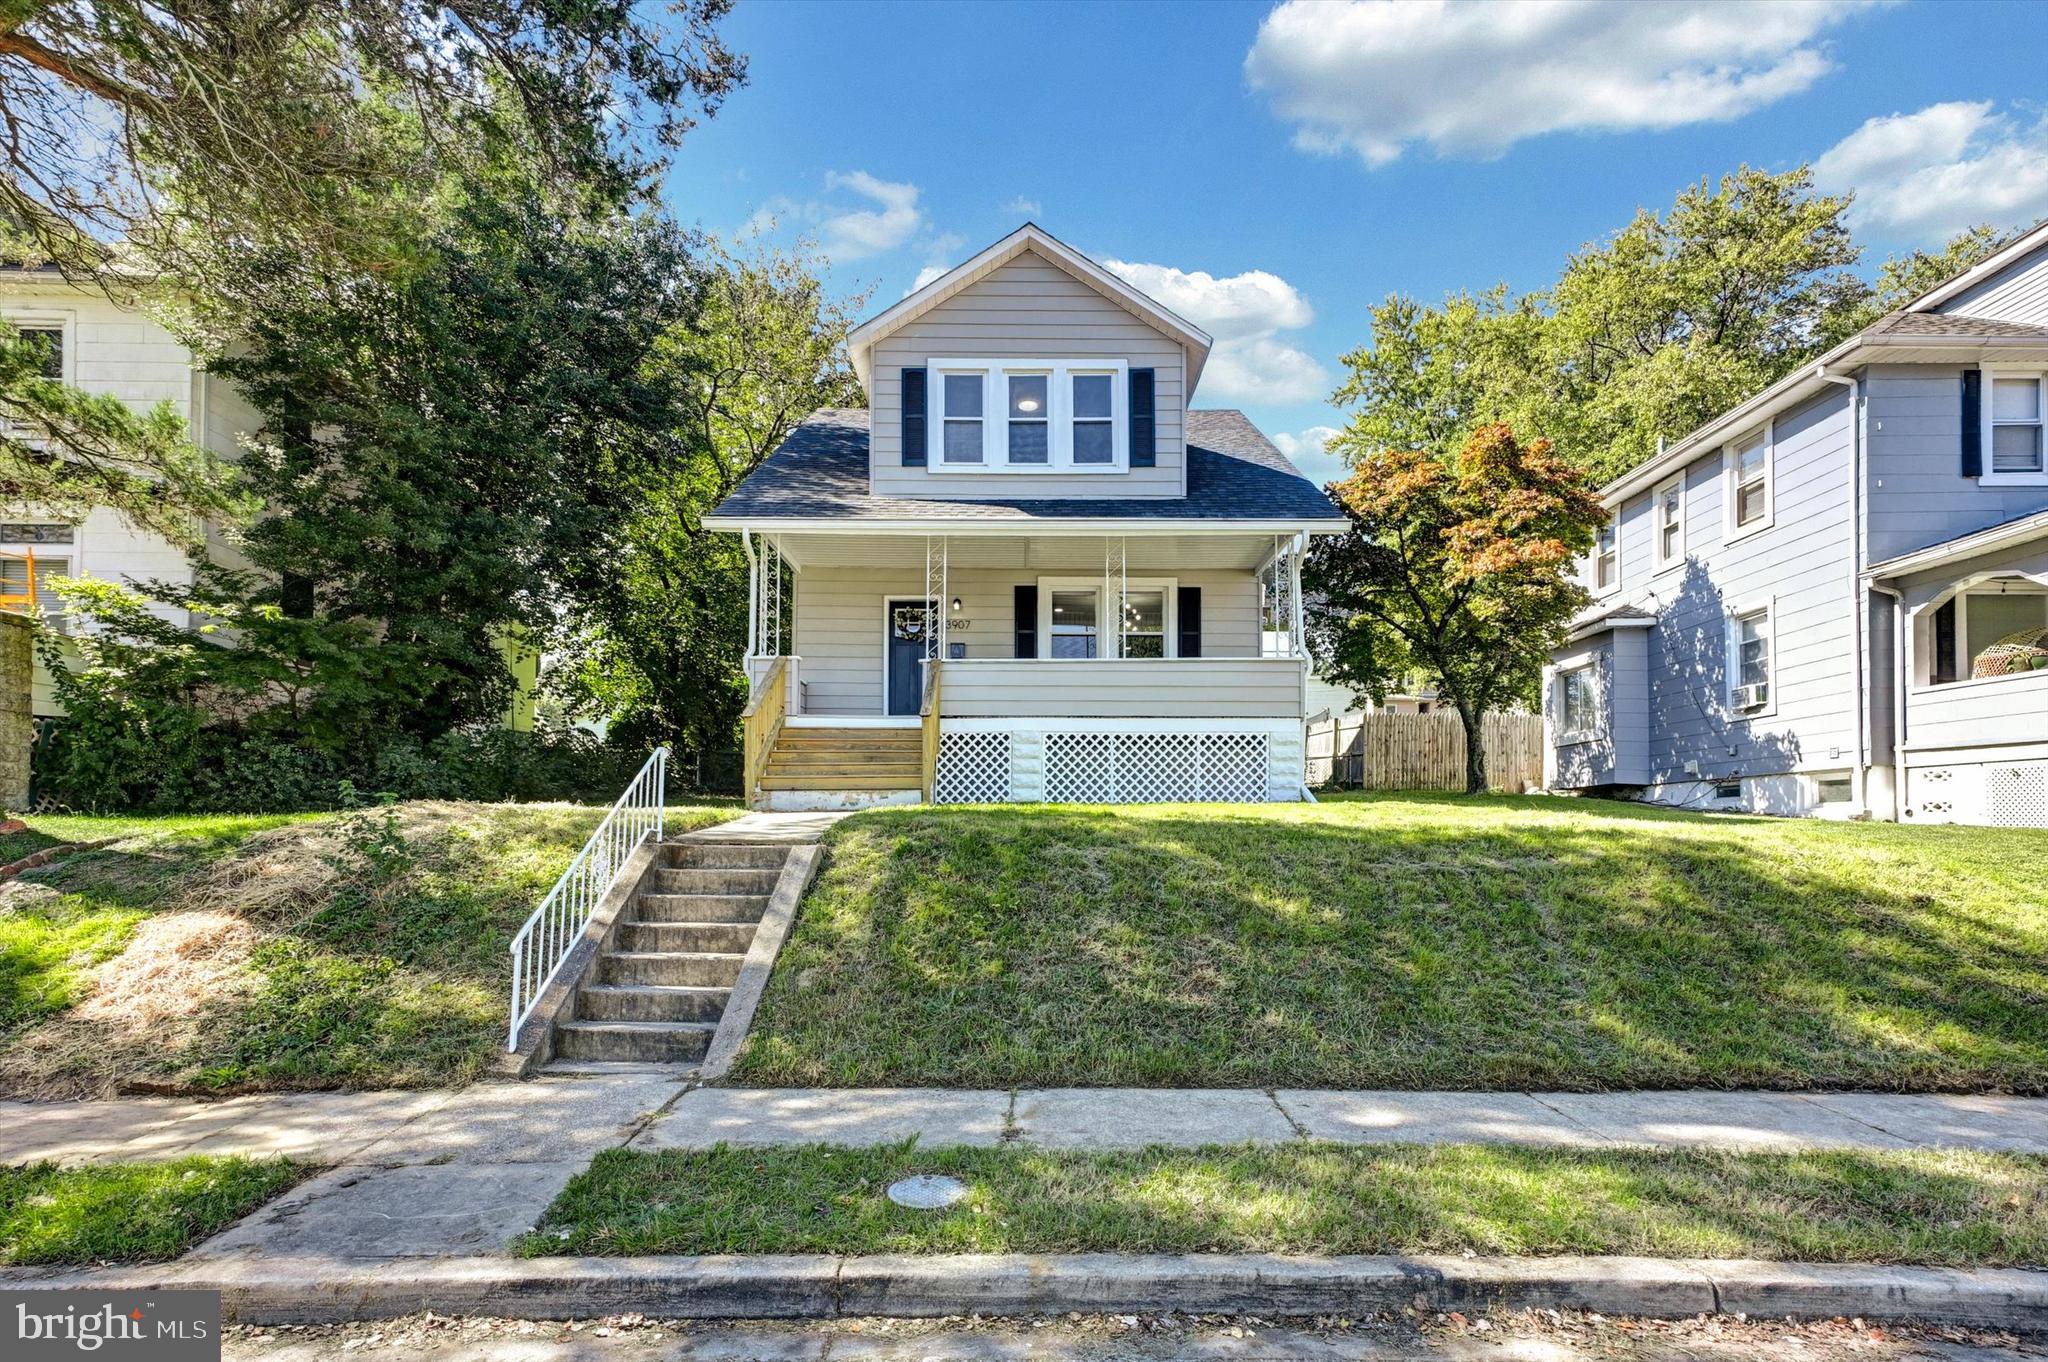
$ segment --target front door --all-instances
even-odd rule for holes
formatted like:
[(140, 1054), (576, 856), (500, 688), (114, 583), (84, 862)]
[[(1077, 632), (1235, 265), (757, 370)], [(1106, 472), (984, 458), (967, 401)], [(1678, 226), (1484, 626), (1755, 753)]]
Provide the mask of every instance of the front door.
[(893, 599), (888, 602), (886, 640), (887, 713), (892, 716), (915, 715), (921, 711), (923, 664), (927, 648), (927, 632), (931, 626), (933, 613), (930, 602), (913, 599)]

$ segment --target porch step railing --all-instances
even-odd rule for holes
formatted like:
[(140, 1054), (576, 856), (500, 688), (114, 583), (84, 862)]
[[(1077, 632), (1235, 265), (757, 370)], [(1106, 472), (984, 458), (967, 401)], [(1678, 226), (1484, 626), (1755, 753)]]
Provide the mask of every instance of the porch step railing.
[(508, 1051), (516, 1050), (519, 1030), (575, 945), (595, 908), (610, 891), (630, 857), (650, 836), (659, 843), (664, 831), (665, 776), (670, 750), (661, 746), (652, 753), (544, 899), (512, 939)]

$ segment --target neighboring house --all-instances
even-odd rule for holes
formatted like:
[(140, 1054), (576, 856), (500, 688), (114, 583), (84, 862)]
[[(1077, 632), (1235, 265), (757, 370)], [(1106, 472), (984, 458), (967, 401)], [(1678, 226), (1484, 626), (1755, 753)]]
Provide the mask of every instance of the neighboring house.
[(1206, 334), (1034, 225), (1027, 225), (854, 330), (848, 351), (870, 406), (812, 416), (705, 521), (742, 536), (754, 561), (747, 788), (755, 802), (786, 807), (917, 801), (1302, 799), (1305, 653), (1299, 630), (1299, 560), (1309, 534), (1344, 532), (1342, 514), (1238, 412), (1190, 408), (1212, 342)]
[[(26, 334), (41, 334), (53, 343), (49, 375), (89, 393), (115, 396), (141, 411), (169, 400), (189, 422), (196, 440), (227, 458), (237, 455), (240, 432), (253, 428), (253, 414), (226, 383), (196, 367), (190, 351), (160, 324), (96, 291), (72, 285), (55, 269), (0, 269), (0, 316)], [(192, 573), (189, 554), (156, 534), (133, 528), (112, 511), (97, 509), (74, 521), (30, 504), (0, 508), (0, 594), (19, 598), (33, 555), (37, 601), (63, 628), (62, 602), (51, 586), (57, 578), (85, 575), (125, 584), (153, 580), (189, 585)], [(33, 702), (38, 717), (62, 713), (40, 656), (35, 667)], [(187, 612), (158, 607), (163, 618), (188, 624)]]
[(2048, 475), (2042, 427), (2048, 387), (2048, 223), (2040, 224), (1964, 275), (1926, 294), (1604, 488), (1614, 518), (1581, 568), (1595, 601), (1545, 675), (1552, 788), (1611, 791), (1670, 804), (1824, 816), (2048, 826)]

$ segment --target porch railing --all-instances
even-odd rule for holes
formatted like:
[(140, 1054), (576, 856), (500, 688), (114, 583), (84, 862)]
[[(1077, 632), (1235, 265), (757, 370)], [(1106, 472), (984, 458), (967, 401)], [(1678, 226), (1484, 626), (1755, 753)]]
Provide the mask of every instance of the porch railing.
[(753, 685), (751, 696), (742, 714), (744, 754), (744, 795), (751, 806), (755, 798), (770, 754), (783, 727), (788, 711), (789, 658), (777, 657), (770, 660), (767, 669)]
[(658, 843), (662, 836), (668, 749), (660, 746), (652, 753), (538, 907), (523, 924), (511, 942), (510, 1009), (507, 1050), (517, 1050), (518, 1032), (578, 941), (593, 911), (613, 886), (630, 857), (650, 836)]

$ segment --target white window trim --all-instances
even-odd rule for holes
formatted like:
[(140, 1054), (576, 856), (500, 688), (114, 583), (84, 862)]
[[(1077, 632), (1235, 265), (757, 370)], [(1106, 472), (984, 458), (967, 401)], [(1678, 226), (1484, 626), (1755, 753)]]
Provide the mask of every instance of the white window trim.
[[(1650, 530), (1652, 538), (1652, 559), (1655, 571), (1661, 573), (1680, 566), (1687, 560), (1687, 505), (1684, 473), (1680, 473), (1657, 485), (1652, 491), (1650, 507)], [(1665, 494), (1674, 489), (1678, 492), (1677, 553), (1668, 557), (1663, 553), (1664, 525), (1661, 516)]]
[(0, 308), (0, 319), (17, 328), (59, 330), (62, 334), (62, 366), (61, 381), (74, 387), (76, 382), (77, 344), (76, 313), (70, 310), (39, 308)]
[[(1088, 475), (1125, 473), (1129, 469), (1128, 362), (1120, 358), (1010, 358), (936, 358), (928, 360), (928, 393), (936, 395), (936, 409), (927, 412), (927, 470), (968, 473)], [(1013, 464), (1008, 461), (1008, 374), (1037, 373), (1048, 374), (1049, 458), (1046, 464)], [(1113, 461), (1106, 464), (1074, 464), (1072, 376), (1090, 373), (1110, 375)], [(944, 381), (947, 374), (978, 374), (983, 380), (983, 460), (979, 463), (949, 462), (944, 459)]]
[[(1104, 642), (1109, 636), (1106, 624), (1110, 610), (1103, 598), (1106, 583), (1103, 577), (1054, 576), (1038, 578), (1038, 660), (1053, 660), (1051, 650), (1051, 597), (1054, 590), (1066, 592), (1093, 590), (1097, 600), (1098, 657), (1091, 659), (1067, 659), (1071, 661), (1093, 661), (1116, 660), (1103, 653)], [(1163, 594), (1163, 657), (1169, 659), (1178, 658), (1177, 578), (1132, 577), (1125, 580), (1125, 590), (1161, 590)]]
[(1600, 563), (1602, 556), (1600, 541), (1600, 532), (1596, 530), (1596, 540), (1593, 546), (1589, 586), (1591, 595), (1596, 599), (1605, 599), (1622, 590), (1623, 580), (1622, 526), (1623, 507), (1616, 506), (1605, 529), (1611, 527), (1614, 534), (1614, 576), (1611, 582), (1603, 586), (1599, 581)]
[[(1981, 443), (1979, 484), (1987, 486), (2048, 486), (2048, 372), (2040, 369), (1984, 366), (1980, 388), (1980, 439)], [(1995, 384), (1998, 379), (2031, 379), (2037, 383), (2037, 417), (2042, 433), (2043, 468), (2039, 471), (2018, 473), (1997, 473), (1993, 468), (1994, 417), (1993, 410)]]
[[(1778, 619), (1775, 596), (1747, 600), (1727, 611), (1725, 632), (1726, 644), (1723, 701), (1730, 722), (1741, 722), (1774, 716), (1778, 709), (1780, 690), (1777, 674), (1779, 663), (1777, 636)], [(1734, 691), (1740, 683), (1739, 673), (1740, 620), (1758, 613), (1765, 614), (1765, 636), (1767, 655), (1765, 682), (1767, 689), (1766, 703), (1758, 709), (1738, 710), (1734, 703)]]
[(1723, 484), (1724, 540), (1731, 543), (1770, 528), (1775, 520), (1775, 419), (1761, 427), (1764, 455), (1763, 473), (1765, 510), (1761, 519), (1747, 526), (1738, 526), (1736, 521), (1737, 507), (1737, 451), (1753, 436), (1760, 432), (1753, 428), (1723, 447)]
[[(1600, 740), (1607, 733), (1607, 689), (1604, 669), (1601, 665), (1602, 652), (1594, 651), (1566, 659), (1557, 664), (1554, 671), (1554, 696), (1556, 719), (1556, 732), (1552, 742), (1555, 747)], [(1582, 671), (1590, 671), (1593, 683), (1595, 726), (1589, 729), (1567, 730), (1564, 726), (1566, 714), (1565, 698), (1567, 677)]]

